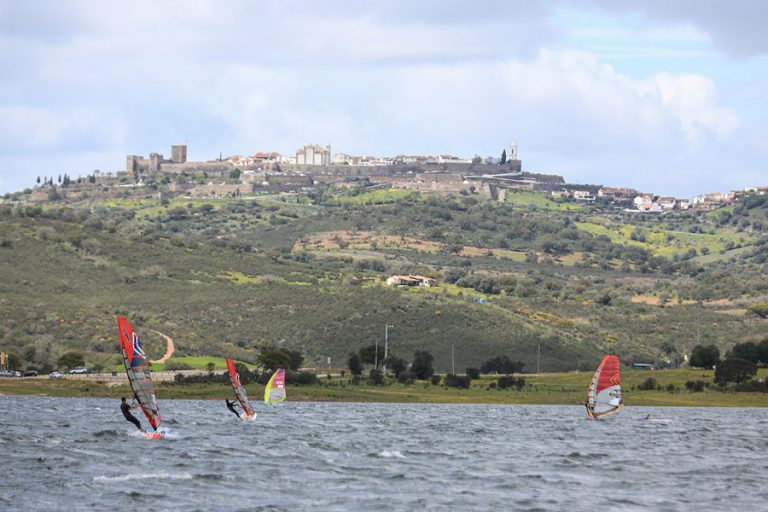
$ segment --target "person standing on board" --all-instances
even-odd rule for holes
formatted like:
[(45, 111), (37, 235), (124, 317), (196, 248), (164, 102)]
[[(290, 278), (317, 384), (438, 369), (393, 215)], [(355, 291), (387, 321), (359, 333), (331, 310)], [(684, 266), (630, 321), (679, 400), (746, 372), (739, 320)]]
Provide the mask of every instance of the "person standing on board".
[(227, 399), (225, 399), (226, 405), (229, 410), (234, 414), (239, 417), (240, 417), (240, 412), (238, 412), (235, 408), (235, 406), (236, 402), (234, 401), (231, 402)]
[(144, 430), (142, 429), (140, 421), (131, 414), (130, 410), (139, 407), (139, 403), (132, 403), (130, 406), (127, 402), (125, 397), (121, 397), (121, 410), (124, 416), (127, 420), (135, 425), (140, 431), (144, 432)]

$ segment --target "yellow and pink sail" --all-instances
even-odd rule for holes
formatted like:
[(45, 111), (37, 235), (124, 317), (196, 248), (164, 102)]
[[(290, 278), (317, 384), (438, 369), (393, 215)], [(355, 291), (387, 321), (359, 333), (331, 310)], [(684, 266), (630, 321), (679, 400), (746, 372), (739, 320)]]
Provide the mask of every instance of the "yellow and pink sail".
[(265, 404), (278, 403), (286, 400), (285, 379), (285, 369), (281, 368), (274, 372), (274, 373), (266, 385), (264, 395), (264, 400)]

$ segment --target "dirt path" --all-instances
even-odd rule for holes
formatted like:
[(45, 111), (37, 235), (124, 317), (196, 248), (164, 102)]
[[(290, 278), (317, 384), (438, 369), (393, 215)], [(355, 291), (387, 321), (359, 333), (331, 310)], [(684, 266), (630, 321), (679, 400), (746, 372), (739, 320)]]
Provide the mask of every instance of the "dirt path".
[(167, 345), (167, 349), (164, 355), (160, 359), (151, 361), (151, 363), (165, 363), (172, 355), (174, 351), (174, 343), (172, 339), (166, 335), (156, 330), (152, 330), (152, 332), (160, 336), (166, 340)]

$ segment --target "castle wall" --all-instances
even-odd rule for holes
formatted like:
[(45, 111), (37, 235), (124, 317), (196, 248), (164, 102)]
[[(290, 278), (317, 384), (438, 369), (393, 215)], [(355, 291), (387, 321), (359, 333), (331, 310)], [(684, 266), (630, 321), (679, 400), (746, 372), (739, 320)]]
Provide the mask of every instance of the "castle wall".
[(200, 174), (204, 173), (213, 174), (219, 173), (220, 174), (228, 173), (234, 169), (234, 165), (227, 161), (215, 161), (211, 162), (162, 163), (161, 171), (165, 173), (179, 174), (183, 173), (194, 174)]

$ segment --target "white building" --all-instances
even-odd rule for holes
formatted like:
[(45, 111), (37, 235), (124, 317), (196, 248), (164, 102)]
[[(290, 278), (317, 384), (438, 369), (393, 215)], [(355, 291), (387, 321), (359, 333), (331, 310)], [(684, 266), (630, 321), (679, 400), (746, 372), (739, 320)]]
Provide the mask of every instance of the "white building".
[(329, 165), (331, 161), (331, 148), (329, 144), (324, 148), (316, 144), (307, 144), (296, 151), (296, 163), (300, 165)]

